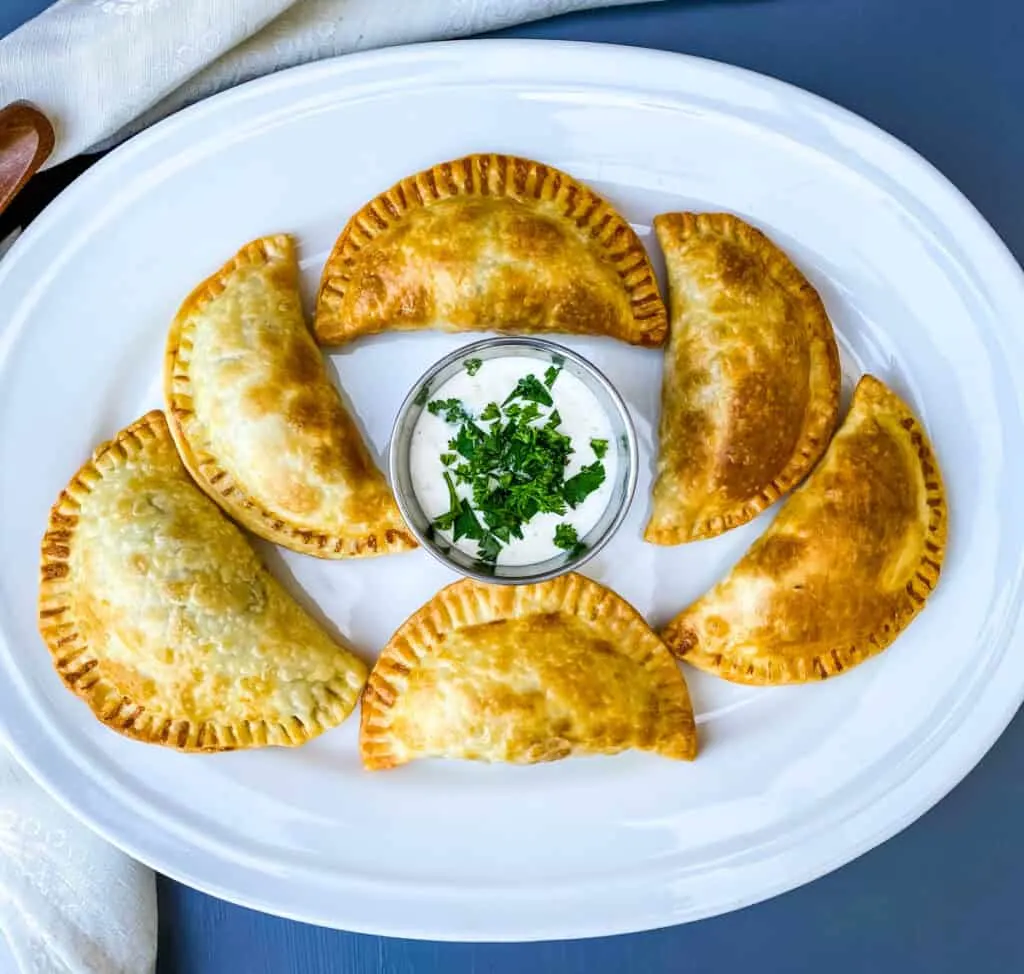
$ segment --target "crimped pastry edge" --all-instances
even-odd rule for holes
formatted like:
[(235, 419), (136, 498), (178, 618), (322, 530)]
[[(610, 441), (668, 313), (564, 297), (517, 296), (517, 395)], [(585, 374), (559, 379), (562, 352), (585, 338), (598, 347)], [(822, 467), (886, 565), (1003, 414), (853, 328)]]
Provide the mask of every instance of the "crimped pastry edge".
[[(812, 407), (806, 417), (800, 437), (786, 466), (754, 496), (736, 504), (733, 508), (694, 523), (689, 529), (646, 526), (644, 540), (653, 544), (674, 545), (716, 537), (753, 519), (798, 485), (807, 475), (826, 450), (838, 420), (841, 373), (837, 347), (832, 326), (820, 296), (793, 261), (764, 233), (732, 213), (664, 213), (655, 217), (654, 226), (663, 250), (662, 233), (673, 232), (679, 240), (711, 233), (741, 243), (761, 257), (773, 278), (800, 303), (813, 343), (824, 345), (825, 355), (819, 355), (821, 370), (826, 375), (826, 386), (812, 397)], [(819, 408), (818, 402), (828, 402), (827, 408)]]
[[(156, 442), (175, 448), (163, 411), (154, 409), (96, 448), (90, 460), (75, 474), (51, 508), (47, 530), (42, 540), (38, 610), (38, 629), (50, 652), (55, 669), (66, 686), (84, 701), (103, 724), (120, 734), (141, 742), (161, 745), (185, 752), (215, 752), (272, 745), (298, 746), (341, 723), (352, 711), (358, 699), (347, 684), (324, 685), (330, 692), (331, 708), (319, 707), (306, 723), (296, 717), (288, 723), (249, 720), (240, 726), (186, 720), (157, 719), (119, 692), (116, 686), (96, 673), (100, 659), (82, 636), (74, 616), (70, 562), (83, 499), (108, 471), (128, 462)], [(345, 697), (352, 697), (351, 706), (345, 706)]]
[(451, 631), (500, 619), (560, 611), (594, 621), (600, 618), (611, 634), (633, 637), (621, 640), (621, 647), (648, 668), (661, 667), (660, 681), (666, 692), (680, 693), (680, 726), (674, 740), (662, 741), (650, 750), (668, 757), (687, 761), (696, 758), (698, 744), (695, 721), (686, 683), (665, 646), (636, 609), (615, 592), (582, 575), (570, 572), (546, 582), (516, 586), (488, 585), (465, 578), (442, 589), (402, 624), (382, 651), (363, 692), (360, 733), (360, 751), (364, 765), (369, 771), (392, 768), (415, 758), (397, 753), (391, 729), (392, 708), (419, 662)]
[(438, 164), (404, 178), (371, 200), (352, 216), (340, 234), (323, 268), (316, 306), (314, 333), (320, 345), (342, 344), (360, 336), (337, 321), (333, 309), (342, 303), (349, 268), (358, 258), (359, 251), (411, 211), (457, 196), (490, 196), (561, 204), (562, 216), (590, 234), (606, 260), (613, 265), (630, 299), (635, 333), (612, 336), (640, 346), (661, 347), (668, 333), (668, 315), (649, 256), (632, 227), (608, 201), (564, 171), (527, 158), (495, 153), (477, 153)]
[(411, 550), (418, 545), (408, 530), (388, 529), (382, 535), (378, 532), (350, 535), (319, 532), (300, 527), (260, 505), (213, 456), (201, 460), (192, 448), (185, 427), (186, 418), (195, 414), (192, 408), (193, 395), (189, 367), (193, 345), (194, 315), (224, 290), (231, 275), (242, 266), (267, 264), (279, 255), (290, 253), (295, 245), (288, 234), (276, 234), (250, 241), (226, 264), (195, 288), (179, 309), (169, 331), (164, 361), (164, 390), (170, 429), (183, 463), (200, 488), (234, 519), (261, 537), (295, 551), (326, 559), (371, 556)]
[(915, 415), (900, 397), (874, 376), (864, 375), (858, 383), (854, 399), (883, 405), (894, 416), (908, 443), (919, 458), (925, 485), (925, 502), (930, 512), (920, 560), (905, 589), (905, 595), (894, 613), (860, 641), (795, 659), (778, 654), (755, 662), (737, 660), (703, 649), (698, 643), (686, 647), (687, 636), (678, 633), (688, 610), (684, 610), (662, 630), (661, 636), (672, 653), (695, 667), (736, 683), (759, 686), (795, 684), (819, 681), (841, 674), (885, 650), (910, 624), (923, 608), (938, 583), (945, 556), (948, 530), (948, 508), (940, 469), (926, 433)]

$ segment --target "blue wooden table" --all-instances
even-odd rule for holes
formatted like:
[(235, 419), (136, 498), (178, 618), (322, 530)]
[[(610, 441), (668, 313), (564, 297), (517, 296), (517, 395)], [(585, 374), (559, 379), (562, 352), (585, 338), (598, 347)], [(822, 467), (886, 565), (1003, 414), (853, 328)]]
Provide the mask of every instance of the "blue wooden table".
[[(396, 941), (318, 929), (237, 908), (162, 879), (159, 974), (515, 974), (691, 974), (750, 971), (759, 974), (918, 974), (1024, 972), (1024, 836), (1024, 718), (1018, 717), (979, 767), (946, 799), (910, 829), (837, 872), (787, 895), (731, 915), (675, 929), (596, 941), (523, 945), (452, 945)], [(901, 138), (937, 165), (969, 196), (1017, 255), (1024, 261), (1024, 6), (1021, 0), (685, 0), (581, 14), (507, 31), (508, 35), (613, 42), (692, 53), (744, 66), (790, 81), (856, 111)], [(0, 0), (0, 35), (44, 7), (47, 0)]]

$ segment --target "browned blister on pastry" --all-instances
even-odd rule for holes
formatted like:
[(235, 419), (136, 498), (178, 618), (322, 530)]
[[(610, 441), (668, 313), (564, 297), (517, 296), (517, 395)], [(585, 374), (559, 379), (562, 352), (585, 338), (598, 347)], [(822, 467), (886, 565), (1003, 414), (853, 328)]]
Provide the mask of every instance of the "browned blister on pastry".
[(692, 760), (698, 750), (694, 718), (685, 682), (669, 651), (633, 608), (609, 589), (572, 572), (541, 584), (517, 586), (488, 585), (465, 579), (444, 589), (408, 620), (392, 637), (374, 668), (364, 696), (360, 743), (364, 764), (371, 769), (389, 768), (418, 758), (440, 757), (523, 763), (555, 760), (577, 754), (611, 754), (635, 747), (675, 759)]
[(264, 538), (294, 550), (326, 558), (374, 555), (415, 547), (384, 477), (373, 461), (357, 427), (328, 376), (325, 364), (302, 315), (295, 244), (286, 234), (254, 240), (188, 297), (170, 329), (165, 360), (165, 393), (172, 431), (184, 462), (201, 487), (237, 521)]
[(786, 255), (759, 231), (732, 215), (676, 213), (656, 217), (655, 227), (667, 264), (671, 313), (670, 335), (664, 366), (658, 454), (651, 516), (645, 532), (647, 542), (670, 545), (718, 535), (753, 518), (800, 482), (823, 452), (837, 420), (840, 380), (838, 353), (830, 322), (818, 294)]
[(530, 160), (499, 154), (479, 154), (441, 164), (404, 179), (365, 205), (346, 225), (326, 263), (321, 280), (314, 330), (320, 344), (340, 344), (362, 336), (392, 330), (428, 329), (605, 335), (638, 345), (659, 346), (667, 334), (667, 317), (650, 261), (636, 233), (608, 202), (564, 172)]
[(62, 680), (111, 728), (134, 739), (190, 751), (301, 744), (343, 721), (355, 706), (367, 672), (361, 661), (327, 635), (266, 570), (241, 531), (198, 489), (182, 465), (162, 413), (153, 411), (101, 446), (69, 483), (52, 509), (42, 547), (38, 624)]
[(680, 614), (667, 627), (662, 635), (671, 649), (689, 663), (736, 682), (762, 685), (807, 682), (840, 674), (883, 650), (911, 623), (937, 584), (945, 553), (947, 530), (947, 510), (941, 474), (925, 433), (906, 404), (880, 381), (867, 375), (858, 384), (849, 413), (817, 468), (786, 502), (771, 525), (724, 580)]

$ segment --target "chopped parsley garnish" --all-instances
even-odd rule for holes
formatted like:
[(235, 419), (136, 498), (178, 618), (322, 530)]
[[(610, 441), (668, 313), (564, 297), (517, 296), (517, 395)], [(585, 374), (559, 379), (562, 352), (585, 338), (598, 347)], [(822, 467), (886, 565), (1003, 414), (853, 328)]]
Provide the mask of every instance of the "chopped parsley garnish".
[(425, 383), (418, 391), (416, 396), (414, 399), (414, 404), (421, 407), (425, 405), (429, 399), (430, 391), (429, 383)]
[(480, 560), (489, 563), (494, 563), (503, 544), (495, 534), (489, 533), (484, 536), (480, 541), (478, 548), (478, 556)]
[(503, 405), (509, 403), (518, 398), (535, 402), (549, 406), (553, 405), (553, 401), (547, 387), (532, 373), (520, 379), (516, 386), (506, 399)]
[(553, 541), (556, 546), (568, 552), (570, 557), (575, 558), (585, 551), (586, 546), (580, 541), (575, 527), (567, 522), (563, 522), (556, 526)]
[(452, 398), (444, 400), (434, 400), (429, 403), (427, 407), (428, 411), (433, 415), (437, 416), (443, 413), (446, 422), (453, 424), (465, 419), (467, 420), (471, 418), (460, 400)]
[[(576, 507), (605, 481), (605, 468), (600, 461), (608, 442), (594, 439), (590, 445), (598, 459), (567, 479), (564, 473), (574, 451), (570, 438), (560, 430), (561, 420), (548, 390), (561, 369), (552, 367), (542, 383), (533, 373), (523, 377), (501, 405), (491, 401), (475, 419), (459, 399), (435, 399), (427, 405), (429, 412), (457, 428), (448, 443), (448, 451), (441, 455), (450, 508), (432, 522), (436, 529), (451, 532), (454, 542), (466, 537), (477, 542), (479, 560), (493, 565), (503, 546), (523, 536), (523, 526), (539, 513), (561, 515)], [(564, 522), (555, 529), (554, 544), (574, 555), (583, 549), (574, 527)], [(457, 484), (468, 488), (469, 497), (459, 497)]]
[(575, 527), (567, 522), (564, 522), (557, 525), (554, 533), (554, 544), (558, 547), (568, 551), (573, 550), (579, 543), (578, 535)]
[(464, 360), (463, 364), (466, 371), (470, 376), (474, 376), (478, 372), (482, 365), (482, 360), (479, 358), (471, 358)]
[(481, 539), (484, 533), (470, 503), (467, 499), (459, 499), (455, 491), (454, 485), (450, 474), (446, 471), (444, 475), (448, 487), (451, 506), (448, 512), (435, 519), (434, 523), (435, 527), (445, 530), (451, 530), (455, 541), (465, 537), (475, 540)]
[(555, 381), (562, 370), (561, 365), (553, 365), (546, 370), (544, 380), (544, 385), (549, 389), (552, 387)]
[(564, 483), (562, 493), (567, 503), (574, 508), (581, 504), (585, 498), (598, 489), (603, 483), (605, 479), (605, 470), (603, 465), (599, 460), (582, 468), (579, 472)]
[(602, 459), (606, 454), (608, 447), (608, 441), (605, 439), (600, 439), (592, 438), (590, 442), (591, 448), (594, 454), (598, 459)]

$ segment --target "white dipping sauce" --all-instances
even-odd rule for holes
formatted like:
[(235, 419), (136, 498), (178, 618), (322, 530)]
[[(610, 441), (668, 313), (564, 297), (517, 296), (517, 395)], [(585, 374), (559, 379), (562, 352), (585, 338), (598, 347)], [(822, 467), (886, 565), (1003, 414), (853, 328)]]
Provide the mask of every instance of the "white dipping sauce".
[[(604, 513), (617, 481), (618, 451), (610, 421), (598, 399), (580, 380), (563, 368), (550, 389), (553, 407), (542, 407), (545, 417), (552, 408), (562, 417), (558, 432), (570, 437), (574, 450), (564, 471), (566, 480), (597, 459), (591, 445), (591, 439), (605, 440), (609, 446), (600, 461), (605, 467), (605, 481), (575, 508), (568, 508), (564, 514), (540, 513), (522, 525), (523, 539), (511, 539), (498, 553), (496, 565), (532, 565), (567, 552), (553, 543), (556, 526), (565, 523), (574, 527), (581, 542)], [(544, 359), (521, 356), (507, 356), (484, 360), (473, 376), (464, 369), (436, 389), (431, 389), (429, 400), (458, 398), (475, 419), (490, 402), (503, 403), (522, 377), (532, 374), (542, 381), (550, 363)], [(424, 409), (413, 431), (410, 448), (410, 469), (412, 485), (422, 510), (431, 521), (450, 510), (450, 501), (441, 455), (449, 452), (449, 442), (458, 428)], [(461, 537), (455, 546), (475, 558), (478, 553), (477, 541)], [(458, 497), (472, 500), (470, 486), (456, 483)], [(438, 533), (452, 543), (451, 531), (442, 531)], [(490, 423), (479, 423), (485, 430)]]

